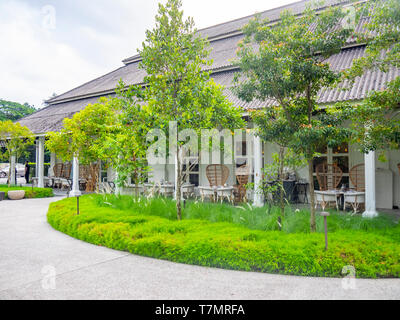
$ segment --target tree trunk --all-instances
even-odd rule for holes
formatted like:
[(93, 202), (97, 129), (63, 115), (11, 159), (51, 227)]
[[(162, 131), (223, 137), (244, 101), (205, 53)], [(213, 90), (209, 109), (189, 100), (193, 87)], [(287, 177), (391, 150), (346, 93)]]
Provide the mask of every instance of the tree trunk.
[(308, 162), (309, 179), (310, 191), (310, 224), (311, 232), (316, 232), (316, 225), (315, 206), (315, 199), (314, 186), (313, 167), (313, 159), (309, 159)]
[(182, 219), (181, 197), (182, 173), (181, 168), (180, 149), (181, 148), (177, 147), (177, 155), (176, 160), (177, 170), (177, 175), (176, 180), (177, 178), (176, 189), (176, 201), (177, 215), (177, 219), (180, 220)]

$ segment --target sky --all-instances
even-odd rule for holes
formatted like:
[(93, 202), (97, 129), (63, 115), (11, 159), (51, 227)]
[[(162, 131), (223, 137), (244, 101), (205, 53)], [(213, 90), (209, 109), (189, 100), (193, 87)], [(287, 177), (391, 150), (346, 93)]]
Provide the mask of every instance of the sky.
[[(122, 60), (136, 54), (145, 38), (145, 30), (153, 28), (159, 0), (0, 0), (0, 99), (32, 104), (37, 108), (43, 107), (43, 101), (55, 94), (61, 94), (122, 66)], [(198, 29), (221, 23), (294, 2), (295, 0), (182, 0), (185, 15), (193, 17)]]

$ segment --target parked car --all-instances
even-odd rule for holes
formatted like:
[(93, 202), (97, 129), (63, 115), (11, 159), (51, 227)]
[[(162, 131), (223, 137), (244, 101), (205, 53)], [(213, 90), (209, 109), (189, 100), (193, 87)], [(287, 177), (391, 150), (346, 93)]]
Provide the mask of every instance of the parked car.
[[(24, 177), (25, 175), (25, 166), (22, 164), (16, 164), (17, 174), (18, 177)], [(8, 177), (9, 171), (9, 166), (6, 167), (0, 171), (0, 178), (4, 178)]]

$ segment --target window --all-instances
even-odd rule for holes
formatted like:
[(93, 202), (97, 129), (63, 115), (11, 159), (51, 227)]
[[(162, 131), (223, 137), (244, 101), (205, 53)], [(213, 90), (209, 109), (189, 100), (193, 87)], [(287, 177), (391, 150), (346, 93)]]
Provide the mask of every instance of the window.
[(108, 172), (107, 167), (105, 162), (101, 161), (100, 164), (100, 182), (103, 182), (107, 181), (108, 177)]
[(182, 168), (183, 179), (184, 183), (188, 183), (193, 184), (196, 186), (199, 186), (199, 162), (198, 157), (190, 156), (184, 158)]
[[(250, 169), (251, 174), (249, 178), (249, 182), (254, 182), (254, 143), (253, 139), (248, 140), (250, 141), (236, 141), (235, 150), (235, 160), (236, 168), (238, 168), (244, 165), (248, 165)], [(262, 147), (262, 162), (264, 165), (264, 144)]]

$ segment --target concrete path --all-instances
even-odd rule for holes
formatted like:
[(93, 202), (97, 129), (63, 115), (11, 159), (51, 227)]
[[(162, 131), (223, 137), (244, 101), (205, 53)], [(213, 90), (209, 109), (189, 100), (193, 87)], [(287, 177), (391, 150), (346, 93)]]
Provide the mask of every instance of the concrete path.
[(185, 299), (194, 300), (233, 299), (237, 300), (260, 299), (400, 299), (400, 279), (368, 280), (355, 280), (354, 285), (348, 280), (282, 276), (266, 274), (239, 272), (185, 265), (136, 256), (106, 248), (94, 246), (67, 236), (51, 228), (46, 221), (46, 214), (49, 203), (61, 198), (52, 199), (26, 200), (17, 202), (5, 201), (0, 202), (0, 299)]

